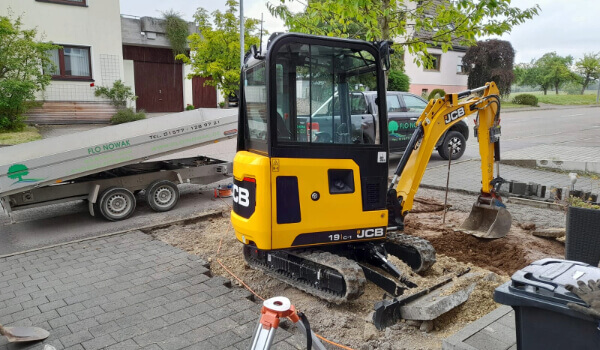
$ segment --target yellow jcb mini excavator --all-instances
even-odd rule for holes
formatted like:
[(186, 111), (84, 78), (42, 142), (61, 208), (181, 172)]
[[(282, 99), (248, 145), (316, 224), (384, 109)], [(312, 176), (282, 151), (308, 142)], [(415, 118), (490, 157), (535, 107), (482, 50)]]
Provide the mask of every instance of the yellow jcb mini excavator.
[[(363, 41), (288, 33), (272, 35), (263, 56), (254, 48), (246, 55), (242, 73), (240, 92), (238, 151), (234, 160), (233, 210), (231, 218), (237, 239), (244, 244), (244, 256), (249, 265), (309, 293), (334, 303), (340, 303), (361, 296), (367, 279), (396, 297), (407, 288), (415, 287), (387, 258), (389, 253), (403, 260), (417, 272), (424, 271), (435, 262), (435, 251), (429, 241), (402, 233), (404, 216), (412, 209), (413, 200), (431, 155), (441, 135), (461, 119), (478, 111), (476, 130), (482, 162), (482, 191), (464, 228), (484, 237), (493, 238), (504, 236), (510, 228), (510, 216), (495, 193), (502, 179), (493, 177), (494, 157), (498, 155), (500, 102), (496, 85), (492, 82), (481, 88), (447, 96), (430, 102), (416, 123), (417, 127), (390, 183), (388, 179), (388, 134), (384, 70), (389, 69), (390, 43)], [(365, 91), (375, 91), (374, 108), (364, 104)], [(483, 97), (469, 97), (474, 91), (483, 91)]]

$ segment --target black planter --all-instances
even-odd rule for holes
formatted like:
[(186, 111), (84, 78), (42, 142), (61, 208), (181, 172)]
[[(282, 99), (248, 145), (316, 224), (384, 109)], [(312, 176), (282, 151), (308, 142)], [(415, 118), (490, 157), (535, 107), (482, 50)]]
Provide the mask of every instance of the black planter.
[(584, 262), (596, 267), (600, 261), (600, 210), (575, 207), (569, 207), (566, 219), (566, 249), (565, 256), (567, 260), (572, 260)]

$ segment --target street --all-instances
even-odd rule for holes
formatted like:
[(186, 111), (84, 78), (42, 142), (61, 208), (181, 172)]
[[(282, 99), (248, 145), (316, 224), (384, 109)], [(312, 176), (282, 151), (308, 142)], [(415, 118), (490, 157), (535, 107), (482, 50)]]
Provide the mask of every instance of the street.
[[(80, 202), (72, 202), (19, 211), (14, 213), (17, 224), (12, 224), (4, 213), (0, 214), (0, 255), (8, 254), (73, 240), (126, 230), (130, 230), (149, 225), (191, 217), (209, 209), (213, 209), (215, 204), (224, 209), (227, 205), (221, 201), (210, 200), (213, 185), (203, 187), (205, 191), (199, 195), (199, 186), (187, 185), (181, 187), (182, 192), (180, 202), (174, 210), (164, 213), (154, 213), (143, 201), (139, 201), (138, 206), (132, 218), (118, 222), (109, 222), (89, 216), (86, 203)], [(522, 151), (535, 146), (547, 147), (548, 157), (552, 157), (553, 147), (563, 145), (600, 147), (599, 129), (600, 125), (600, 108), (578, 107), (535, 111), (512, 111), (502, 114), (502, 152)], [(170, 157), (179, 157), (204, 155), (230, 161), (234, 159), (236, 143), (234, 138), (225, 141), (181, 152)], [(467, 143), (466, 152), (459, 161), (479, 158), (477, 140), (471, 135)], [(447, 164), (435, 151), (431, 158), (428, 168), (438, 167)], [(392, 154), (390, 158), (390, 172), (393, 172), (401, 154)], [(479, 183), (479, 174), (473, 174), (473, 178)], [(471, 130), (473, 125), (473, 118), (468, 121)]]

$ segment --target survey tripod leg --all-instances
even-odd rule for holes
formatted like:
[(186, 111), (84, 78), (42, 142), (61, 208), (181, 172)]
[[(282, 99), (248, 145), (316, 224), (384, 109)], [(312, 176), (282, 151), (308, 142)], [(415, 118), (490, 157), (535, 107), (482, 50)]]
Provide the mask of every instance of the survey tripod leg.
[(301, 313), (297, 313), (294, 307), (288, 298), (284, 297), (274, 297), (263, 302), (263, 306), (261, 310), (261, 315), (255, 332), (250, 350), (266, 350), (270, 349), (281, 319), (287, 317), (295, 324), (305, 337), (307, 342), (307, 350), (315, 349), (318, 350), (326, 350), (326, 349), (310, 328), (307, 320)]

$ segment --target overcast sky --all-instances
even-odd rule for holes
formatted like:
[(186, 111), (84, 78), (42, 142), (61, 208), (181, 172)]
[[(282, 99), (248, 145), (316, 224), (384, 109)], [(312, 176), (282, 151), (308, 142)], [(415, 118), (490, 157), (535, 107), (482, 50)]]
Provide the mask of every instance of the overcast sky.
[[(517, 53), (515, 63), (528, 62), (533, 59), (541, 57), (544, 53), (555, 51), (561, 56), (572, 55), (577, 59), (590, 52), (600, 52), (600, 0), (572, 0), (568, 1), (550, 0), (512, 0), (512, 6), (524, 8), (539, 4), (541, 8), (540, 14), (532, 20), (513, 29), (512, 33), (503, 35), (501, 39), (510, 41)], [(189, 21), (198, 7), (203, 7), (211, 12), (217, 9), (225, 11), (225, 0), (121, 0), (121, 13), (136, 16), (150, 16), (159, 17), (163, 11), (171, 9), (181, 13)], [(271, 16), (266, 7), (266, 0), (244, 0), (244, 7), (245, 17), (259, 18), (264, 13), (264, 26), (270, 32), (286, 30), (282, 22)], [(303, 7), (296, 3), (295, 8), (299, 10)], [(272, 0), (271, 3), (279, 3), (279, 0)]]

